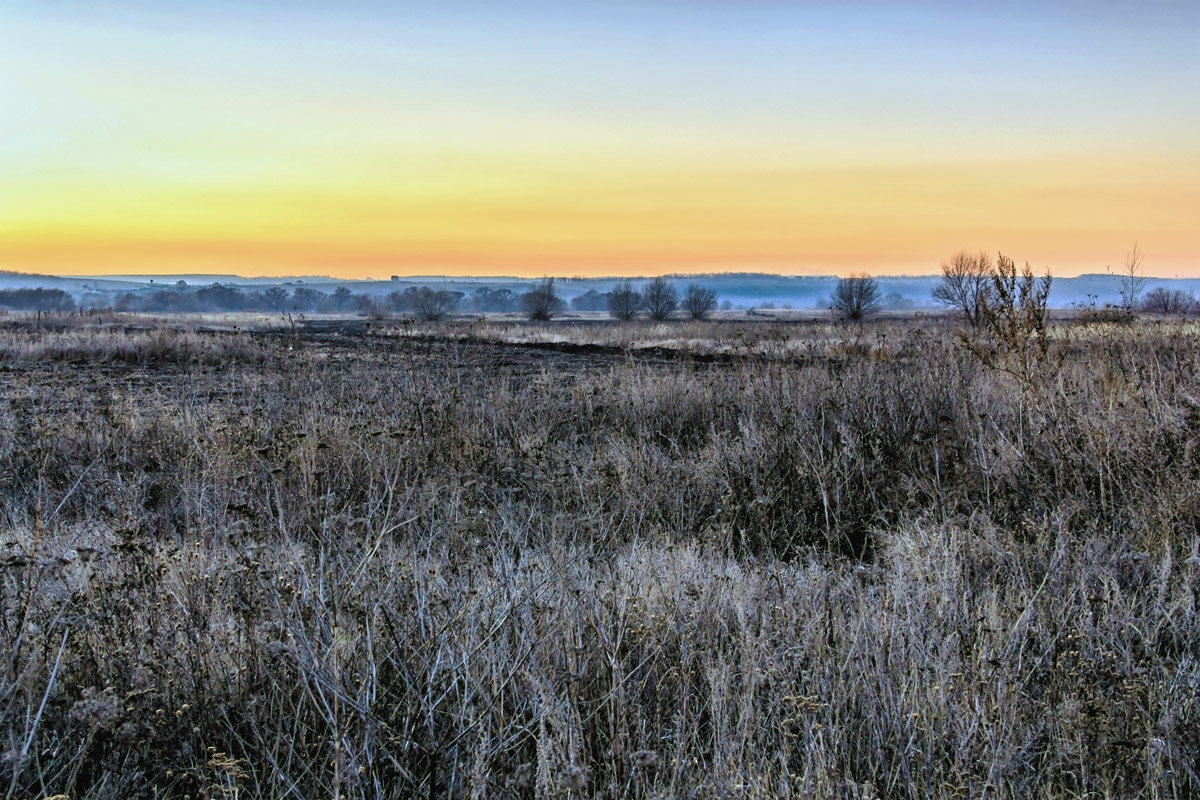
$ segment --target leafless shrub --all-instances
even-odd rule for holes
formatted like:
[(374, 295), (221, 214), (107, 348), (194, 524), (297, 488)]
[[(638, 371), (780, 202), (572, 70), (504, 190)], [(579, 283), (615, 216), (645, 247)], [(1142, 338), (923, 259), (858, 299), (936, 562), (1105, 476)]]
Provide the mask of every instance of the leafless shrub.
[(643, 303), (641, 294), (634, 289), (631, 281), (620, 281), (607, 296), (607, 308), (609, 315), (615, 319), (627, 321), (633, 319)]
[(643, 294), (644, 298), (644, 305), (651, 320), (661, 321), (670, 318), (678, 308), (678, 295), (675, 288), (665, 278), (659, 277), (654, 279), (647, 285)]
[(531, 321), (548, 321), (563, 310), (564, 306), (563, 302), (554, 289), (552, 277), (539, 284), (533, 289), (521, 295), (520, 300), (522, 309)]
[(1048, 272), (1040, 278), (1036, 278), (1028, 264), (1018, 273), (1015, 262), (1001, 253), (992, 276), (990, 290), (982, 297), (981, 312), (982, 323), (992, 338), (986, 346), (974, 341), (968, 345), (989, 365), (1008, 372), (1027, 384), (1032, 381), (1039, 366), (1046, 359), (1049, 343), (1047, 328), (1049, 321), (1048, 302), (1052, 279)]
[(454, 293), (446, 290), (437, 290), (427, 286), (423, 286), (416, 289), (412, 297), (412, 309), (417, 318), (426, 321), (438, 321), (444, 318), (453, 311), (457, 303), (457, 298)]
[(832, 311), (841, 317), (854, 321), (861, 321), (877, 311), (881, 302), (878, 282), (867, 274), (854, 274), (846, 278), (839, 279), (832, 295)]
[(1165, 315), (1178, 316), (1195, 314), (1200, 306), (1195, 297), (1190, 291), (1178, 290), (1172, 290), (1159, 286), (1148, 292), (1141, 304), (1141, 308), (1144, 312)]
[(697, 284), (690, 284), (685, 291), (682, 303), (683, 310), (694, 320), (703, 320), (717, 308), (717, 297), (714, 290)]

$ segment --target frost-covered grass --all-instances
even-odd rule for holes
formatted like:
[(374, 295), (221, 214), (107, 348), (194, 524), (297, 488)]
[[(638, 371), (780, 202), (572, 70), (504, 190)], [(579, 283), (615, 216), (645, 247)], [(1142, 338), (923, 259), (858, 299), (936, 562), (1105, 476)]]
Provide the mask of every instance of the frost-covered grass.
[[(1188, 797), (1200, 794), (1200, 630), (1195, 612), (1200, 581), (1200, 346), (1193, 327), (1149, 324), (1063, 328), (1026, 382), (981, 362), (950, 324), (796, 325), (534, 326), (489, 322), (481, 326), (358, 326), (344, 336), (189, 331), (8, 329), (2, 341), (22, 349), (0, 380), (0, 710), (4, 738), (0, 793), (7, 797), (774, 797)], [(783, 354), (708, 363), (624, 358), (622, 347), (700, 347), (716, 352)], [(584, 357), (504, 345), (524, 329), (619, 349)], [(86, 336), (80, 353), (153, 352), (154, 336), (214, 358), (47, 358)], [(226, 341), (264, 356), (222, 358)]]

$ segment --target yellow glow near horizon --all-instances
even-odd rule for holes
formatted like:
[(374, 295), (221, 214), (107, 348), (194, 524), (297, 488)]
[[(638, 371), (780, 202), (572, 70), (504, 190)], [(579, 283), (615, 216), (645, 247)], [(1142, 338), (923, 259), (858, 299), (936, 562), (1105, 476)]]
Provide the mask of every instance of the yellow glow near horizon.
[[(0, 31), (0, 101), (9, 111), (0, 150), (0, 269), (60, 274), (217, 273), (375, 278), (391, 275), (622, 275), (714, 271), (929, 273), (958, 248), (997, 250), (1065, 276), (1117, 266), (1136, 239), (1153, 274), (1200, 275), (1198, 66), (1185, 8), (1129, 15), (1106, 9), (1087, 27), (1065, 11), (1024, 4), (953, 13), (919, 2), (838, 9), (819, 4), (744, 7), (719, 1), (694, 7), (527, 6), (507, 15), (488, 7), (406, 10), (355, 0), (356, 13), (258, 0), (168, 11), (134, 0), (97, 0), (93, 18), (19, 0)], [(1156, 46), (1130, 54), (1116, 49), (1132, 24)]]
[(27, 195), (26, 220), (8, 223), (0, 238), (0, 261), (29, 271), (78, 274), (212, 272), (258, 275), (326, 274), (362, 278), (401, 274), (635, 275), (656, 272), (746, 270), (823, 273), (867, 269), (881, 274), (932, 272), (947, 254), (962, 247), (996, 249), (1064, 275), (1099, 271), (1119, 261), (1133, 240), (1140, 239), (1157, 273), (1188, 271), (1197, 246), (1193, 210), (1200, 207), (1200, 165), (1141, 161), (1097, 161), (825, 169), (708, 169), (630, 172), (578, 167), (566, 179), (522, 176), (517, 171), (453, 183), (415, 180), (383, 171), (356, 187), (208, 188), (74, 186), (67, 193), (79, 210), (51, 218)]

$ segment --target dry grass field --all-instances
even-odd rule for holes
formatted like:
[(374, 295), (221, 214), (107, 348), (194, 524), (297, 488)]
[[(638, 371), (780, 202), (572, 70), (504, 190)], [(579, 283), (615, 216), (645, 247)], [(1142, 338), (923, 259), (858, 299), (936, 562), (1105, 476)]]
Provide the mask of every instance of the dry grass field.
[(1057, 324), (1044, 351), (961, 332), (948, 320), (884, 321), (853, 327), (814, 321), (535, 325), (500, 320), (423, 326), (392, 321), (230, 322), (181, 330), (155, 320), (103, 315), (88, 319), (0, 320), (0, 798), (198, 798), (1032, 798), (1200, 796), (1200, 331), (1194, 323)]

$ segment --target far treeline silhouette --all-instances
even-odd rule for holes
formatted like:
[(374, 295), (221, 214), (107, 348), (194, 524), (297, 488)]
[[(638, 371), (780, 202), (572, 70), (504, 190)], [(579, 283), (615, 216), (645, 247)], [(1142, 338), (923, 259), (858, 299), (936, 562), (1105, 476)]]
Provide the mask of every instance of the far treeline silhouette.
[(30, 288), (0, 290), (0, 308), (8, 310), (33, 311), (70, 311), (76, 307), (75, 301), (71, 294), (61, 289)]
[[(547, 320), (569, 309), (579, 312), (607, 311), (614, 318), (631, 319), (643, 310), (653, 320), (666, 320), (681, 310), (692, 319), (705, 319), (717, 306), (716, 291), (698, 284), (689, 284), (681, 299), (675, 287), (663, 277), (649, 281), (641, 293), (628, 281), (619, 282), (611, 292), (601, 292), (591, 289), (566, 301), (558, 293), (553, 278), (540, 281), (523, 294), (507, 288), (479, 287), (470, 293), (427, 286), (413, 286), (384, 295), (354, 292), (347, 286), (337, 286), (331, 293), (303, 285), (290, 290), (282, 286), (248, 291), (218, 283), (193, 288), (182, 281), (169, 288), (118, 293), (103, 304), (118, 312), (303, 312), (320, 313), (409, 314), (423, 320), (436, 321), (456, 312), (521, 312), (533, 320)], [(78, 303), (72, 295), (62, 289), (0, 289), (0, 309), (30, 311), (70, 311), (82, 306), (97, 305), (96, 298), (86, 298)]]
[[(939, 275), (875, 276), (863, 273), (840, 277), (722, 273), (703, 276), (668, 276), (639, 280), (545, 278), (534, 283), (512, 279), (449, 281), (427, 284), (405, 282), (400, 290), (377, 282), (305, 285), (302, 281), (254, 286), (215, 283), (190, 285), (185, 281), (115, 289), (82, 285), (68, 288), (32, 287), (27, 283), (49, 277), (0, 272), (0, 279), (18, 277), (27, 285), (0, 289), (0, 311), (55, 313), (105, 308), (120, 312), (184, 313), (223, 312), (362, 314), (368, 316), (404, 315), (433, 322), (458, 313), (512, 313), (543, 322), (567, 312), (605, 313), (615, 320), (707, 319), (715, 310), (760, 310), (803, 308), (827, 310), (843, 321), (860, 322), (879, 313), (943, 308), (973, 328), (985, 327), (986, 313), (1007, 288), (1018, 289), (1033, 279), (1029, 265), (1019, 271), (1010, 257), (961, 250), (942, 263)], [(1196, 279), (1156, 279), (1145, 276), (1142, 253), (1135, 244), (1120, 270), (1055, 280), (1052, 301), (1048, 273), (1038, 282), (1045, 306), (1073, 310), (1097, 318), (1129, 319), (1135, 312), (1180, 317), (1200, 314)]]

